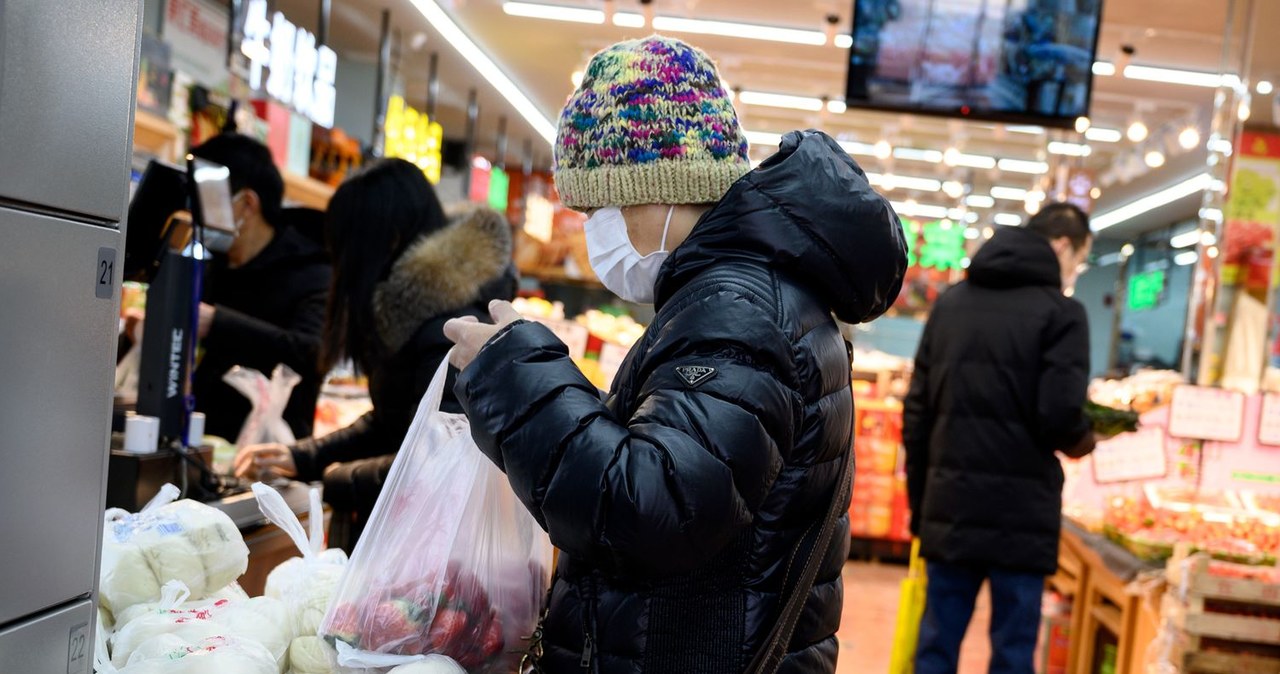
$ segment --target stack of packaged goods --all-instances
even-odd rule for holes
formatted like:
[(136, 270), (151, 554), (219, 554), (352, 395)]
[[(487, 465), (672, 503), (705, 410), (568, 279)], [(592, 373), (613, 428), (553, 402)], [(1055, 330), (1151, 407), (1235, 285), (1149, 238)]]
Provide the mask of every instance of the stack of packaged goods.
[(248, 598), (235, 582), (247, 569), (249, 551), (233, 521), (219, 510), (190, 500), (177, 500), (179, 490), (167, 484), (155, 499), (135, 515), (115, 509), (106, 512), (100, 577), (98, 643), (95, 655), (95, 672), (114, 674), (202, 674), (206, 672), (241, 672), (245, 674), (277, 674), (288, 670), (288, 622), (286, 606), (276, 598)]
[(854, 457), (858, 468), (855, 473), (850, 512), (850, 532), (854, 537), (898, 541), (910, 540), (905, 491), (905, 480), (902, 469), (902, 419), (901, 406), (891, 401), (858, 401), (855, 406)]
[(1147, 653), (1148, 671), (1182, 672), (1186, 674), (1273, 674), (1280, 671), (1280, 570), (1273, 566), (1256, 566), (1215, 559), (1209, 554), (1191, 552), (1191, 545), (1181, 544), (1166, 570), (1168, 589), (1161, 603), (1161, 631)]

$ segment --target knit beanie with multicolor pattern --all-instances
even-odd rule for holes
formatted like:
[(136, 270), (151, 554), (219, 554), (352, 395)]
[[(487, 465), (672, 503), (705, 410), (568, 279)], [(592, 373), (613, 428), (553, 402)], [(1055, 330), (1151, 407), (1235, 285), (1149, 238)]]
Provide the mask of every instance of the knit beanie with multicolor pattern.
[(564, 205), (577, 210), (647, 204), (697, 204), (718, 202), (736, 180), (749, 171), (748, 145), (729, 97), (713, 63), (705, 53), (679, 40), (655, 36), (640, 40), (621, 42), (603, 50), (591, 59), (579, 89), (571, 96), (560, 117), (555, 155), (555, 182)]

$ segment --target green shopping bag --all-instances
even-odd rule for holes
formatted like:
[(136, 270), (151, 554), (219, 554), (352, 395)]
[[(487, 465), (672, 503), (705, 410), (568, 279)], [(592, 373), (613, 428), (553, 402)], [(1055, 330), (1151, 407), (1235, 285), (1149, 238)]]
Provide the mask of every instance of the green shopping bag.
[(924, 560), (919, 555), (920, 544), (919, 539), (913, 539), (912, 544), (908, 575), (901, 583), (900, 598), (890, 664), (889, 674), (913, 674), (920, 627), (924, 611), (926, 598), (927, 578)]

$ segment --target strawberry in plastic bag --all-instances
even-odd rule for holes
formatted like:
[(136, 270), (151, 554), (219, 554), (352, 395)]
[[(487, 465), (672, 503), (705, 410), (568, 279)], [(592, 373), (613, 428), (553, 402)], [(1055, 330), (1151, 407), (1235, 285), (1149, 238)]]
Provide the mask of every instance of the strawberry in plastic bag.
[(527, 636), (533, 633), (547, 586), (551, 547), (546, 535), (516, 498), (503, 474), (474, 446), (465, 416), (438, 411), (448, 365), (446, 359), (435, 376), (393, 465), (370, 520), (352, 556), (319, 633), (336, 648), (340, 668), (386, 671), (395, 666), (427, 661), (429, 655), (444, 655), (474, 674), (514, 671)]

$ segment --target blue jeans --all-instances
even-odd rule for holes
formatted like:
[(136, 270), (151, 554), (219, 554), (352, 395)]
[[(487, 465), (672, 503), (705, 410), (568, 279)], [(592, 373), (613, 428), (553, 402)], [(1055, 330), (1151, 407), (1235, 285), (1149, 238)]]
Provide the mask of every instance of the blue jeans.
[(1033, 674), (1035, 653), (1041, 620), (1041, 605), (1046, 579), (1041, 575), (929, 562), (926, 607), (920, 630), (915, 674), (956, 674), (961, 644), (970, 622), (979, 591), (985, 579), (990, 581), (992, 611), (990, 633), (992, 657), (988, 674)]

